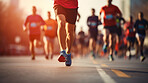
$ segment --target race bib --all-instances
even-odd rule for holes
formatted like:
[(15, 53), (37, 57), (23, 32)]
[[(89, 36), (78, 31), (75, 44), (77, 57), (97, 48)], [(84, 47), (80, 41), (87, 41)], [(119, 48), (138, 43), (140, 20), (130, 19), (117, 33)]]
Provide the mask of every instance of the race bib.
[(91, 26), (97, 26), (97, 23), (95, 22), (91, 22)]
[(111, 20), (109, 19), (113, 19), (113, 15), (112, 14), (108, 14), (107, 16), (106, 14), (106, 19)]
[(140, 24), (139, 24), (138, 28), (140, 29), (144, 29), (145, 28), (144, 25)]
[(52, 28), (53, 27), (49, 26), (48, 25), (47, 30), (52, 30)]
[(34, 22), (33, 22), (29, 25), (32, 27), (37, 27), (37, 24)]

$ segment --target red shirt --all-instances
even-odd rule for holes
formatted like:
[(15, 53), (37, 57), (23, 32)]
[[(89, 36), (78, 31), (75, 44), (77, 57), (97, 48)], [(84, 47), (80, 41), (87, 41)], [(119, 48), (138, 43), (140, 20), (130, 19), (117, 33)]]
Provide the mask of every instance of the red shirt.
[(73, 8), (78, 8), (78, 0), (54, 0), (54, 7), (56, 5), (60, 5), (66, 8), (75, 9)]
[(40, 27), (40, 26), (45, 24), (45, 23), (41, 16), (39, 15), (31, 15), (27, 17), (24, 24), (26, 26), (24, 27), (29, 27), (29, 35), (34, 35), (41, 34)]
[(103, 16), (104, 20), (104, 24), (103, 22), (104, 26), (116, 26), (116, 19), (115, 18), (118, 13), (121, 14), (121, 13), (118, 7), (114, 5), (109, 5), (111, 6), (105, 6), (101, 8), (100, 13), (104, 13), (104, 18)]
[(56, 37), (57, 33), (57, 26), (58, 26), (56, 21), (52, 19), (47, 19), (49, 20), (45, 20), (46, 25), (44, 26), (45, 36), (49, 36), (48, 37), (52, 38)]
[(133, 31), (134, 27), (134, 23), (133, 23), (128, 22), (124, 24), (124, 29), (126, 29), (125, 35), (129, 37), (135, 37), (135, 31)]

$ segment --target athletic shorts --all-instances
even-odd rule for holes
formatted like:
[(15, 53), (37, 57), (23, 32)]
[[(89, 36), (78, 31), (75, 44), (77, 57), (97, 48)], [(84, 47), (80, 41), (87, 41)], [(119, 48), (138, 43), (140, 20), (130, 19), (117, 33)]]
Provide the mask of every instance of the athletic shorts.
[(83, 45), (85, 44), (84, 39), (85, 38), (80, 38), (79, 41), (80, 44)]
[(141, 33), (136, 33), (136, 37), (140, 37), (144, 39), (145, 39), (145, 35), (139, 34)]
[(111, 34), (116, 33), (117, 33), (116, 29), (117, 31), (117, 27), (115, 26), (104, 26), (105, 29), (108, 29)]
[(98, 29), (89, 29), (90, 37), (91, 38), (92, 38), (96, 41), (97, 41), (98, 31)]
[(134, 43), (136, 39), (135, 37), (127, 37), (127, 40)]
[(43, 39), (44, 42), (47, 42), (48, 41), (53, 43), (54, 42), (54, 38), (51, 38), (47, 36), (44, 36)]
[(65, 16), (66, 20), (66, 22), (70, 23), (71, 24), (75, 24), (77, 17), (77, 12), (78, 14), (77, 10), (78, 8), (73, 9), (65, 8), (64, 7), (60, 5), (55, 5), (57, 6), (54, 6), (55, 15), (57, 18), (57, 15), (62, 14)]
[(38, 35), (29, 35), (29, 40), (32, 41), (36, 40), (40, 40), (40, 36), (41, 38), (40, 34), (36, 34)]
[(119, 26), (116, 30), (117, 35), (120, 37), (122, 34), (122, 28), (120, 27)]

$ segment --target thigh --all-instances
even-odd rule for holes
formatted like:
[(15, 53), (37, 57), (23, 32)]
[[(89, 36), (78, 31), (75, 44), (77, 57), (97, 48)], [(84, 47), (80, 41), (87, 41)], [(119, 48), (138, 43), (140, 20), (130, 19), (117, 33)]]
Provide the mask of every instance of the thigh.
[(66, 23), (66, 32), (69, 33), (73, 33), (74, 36), (75, 34), (74, 35), (75, 32), (75, 28), (76, 28), (74, 24)]
[(104, 35), (108, 36), (110, 33), (109, 29), (105, 28), (103, 30), (103, 35)]

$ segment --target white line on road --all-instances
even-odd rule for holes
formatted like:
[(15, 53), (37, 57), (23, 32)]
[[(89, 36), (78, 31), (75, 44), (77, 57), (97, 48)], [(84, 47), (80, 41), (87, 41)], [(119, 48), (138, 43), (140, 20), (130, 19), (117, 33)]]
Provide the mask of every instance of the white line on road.
[(116, 83), (104, 70), (97, 66), (96, 67), (97, 71), (101, 77), (103, 79), (104, 83)]

